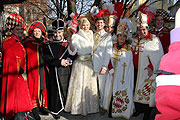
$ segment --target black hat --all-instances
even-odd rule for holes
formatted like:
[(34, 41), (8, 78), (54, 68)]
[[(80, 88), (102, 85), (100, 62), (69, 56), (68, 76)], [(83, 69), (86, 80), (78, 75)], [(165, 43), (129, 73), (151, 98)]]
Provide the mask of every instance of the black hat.
[(62, 19), (58, 19), (52, 22), (52, 29), (55, 30), (64, 30), (64, 21)]

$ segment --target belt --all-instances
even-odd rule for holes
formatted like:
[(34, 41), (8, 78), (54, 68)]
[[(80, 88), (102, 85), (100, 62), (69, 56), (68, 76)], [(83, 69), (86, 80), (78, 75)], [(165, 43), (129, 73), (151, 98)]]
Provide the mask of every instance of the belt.
[(88, 61), (92, 62), (92, 55), (88, 54), (86, 55), (79, 55), (77, 56), (77, 60), (84, 61)]

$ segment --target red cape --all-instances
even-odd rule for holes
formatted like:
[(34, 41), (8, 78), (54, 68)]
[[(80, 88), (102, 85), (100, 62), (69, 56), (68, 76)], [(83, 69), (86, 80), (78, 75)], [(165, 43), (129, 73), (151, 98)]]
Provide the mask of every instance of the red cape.
[(157, 35), (155, 29), (154, 27), (150, 32), (151, 32), (151, 33), (156, 35), (158, 37), (159, 37), (160, 40), (163, 48), (164, 54), (168, 52), (168, 48), (170, 44), (170, 32), (169, 28), (165, 27), (161, 30), (160, 31)]
[(23, 79), (23, 78), (19, 73), (20, 67), (26, 70), (26, 53), (24, 48), (20, 42), (19, 43), (20, 40), (14, 35), (10, 35), (12, 36), (8, 36), (3, 42), (2, 50), (3, 56), (3, 61), (2, 80), (2, 90), (0, 107), (0, 111), (1, 113), (6, 115), (8, 119), (14, 116), (15, 113), (24, 111), (28, 111), (32, 110), (32, 105), (30, 97), (28, 88), (27, 81)]
[[(47, 107), (47, 92), (45, 78), (44, 81), (44, 85), (45, 89), (43, 90), (42, 91), (42, 95), (40, 92), (40, 69), (39, 52), (38, 50), (41, 45), (42, 44), (37, 43), (35, 39), (32, 37), (30, 37), (26, 39), (24, 45), (26, 49), (27, 53), (28, 63), (28, 78), (27, 76), (30, 93), (30, 95), (32, 100), (33, 106), (33, 108), (43, 106), (43, 107)], [(45, 70), (44, 72), (44, 79), (45, 77)]]

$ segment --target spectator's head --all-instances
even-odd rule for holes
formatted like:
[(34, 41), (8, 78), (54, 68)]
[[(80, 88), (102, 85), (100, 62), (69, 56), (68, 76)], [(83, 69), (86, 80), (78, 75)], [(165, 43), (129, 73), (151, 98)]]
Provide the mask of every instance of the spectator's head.
[(17, 37), (22, 38), (20, 37), (24, 36), (24, 30), (26, 30), (26, 26), (25, 28), (26, 25), (23, 19), (20, 15), (16, 13), (13, 13), (9, 15), (6, 21), (6, 23), (7, 31), (16, 35)]
[(117, 27), (117, 32), (116, 34), (117, 38), (117, 42), (120, 44), (118, 45), (122, 45), (127, 39), (127, 41), (131, 39), (132, 35), (131, 32), (133, 29), (133, 25), (129, 19), (125, 18), (124, 19), (120, 19), (119, 25)]
[(114, 15), (110, 15), (108, 18), (108, 19), (107, 23), (105, 27), (105, 31), (109, 33), (113, 33), (115, 30), (115, 26), (116, 22), (115, 17)]
[(42, 34), (44, 36), (46, 36), (46, 28), (43, 23), (39, 21), (36, 21), (34, 22), (30, 25), (28, 30), (28, 34), (35, 37), (36, 38), (41, 38)]
[(80, 26), (79, 24), (80, 30), (81, 28), (84, 32), (88, 32), (90, 28), (90, 23), (88, 19), (86, 18), (81, 18), (80, 21)]
[(146, 26), (140, 26), (137, 28), (137, 32), (140, 38), (145, 38), (148, 33), (148, 27)]
[(138, 19), (137, 24), (137, 32), (140, 38), (145, 38), (148, 33), (148, 25), (150, 22), (150, 21), (149, 17), (145, 14), (141, 13)]
[(99, 17), (95, 19), (95, 22), (96, 30), (99, 31), (103, 30), (105, 25), (105, 19), (103, 17)]
[(158, 30), (159, 29), (164, 26), (165, 21), (166, 22), (169, 22), (170, 18), (169, 14), (164, 10), (162, 9), (158, 9), (156, 10), (155, 19), (155, 26)]
[(58, 19), (52, 22), (53, 36), (55, 40), (61, 40), (63, 38), (64, 32), (64, 21), (62, 19)]

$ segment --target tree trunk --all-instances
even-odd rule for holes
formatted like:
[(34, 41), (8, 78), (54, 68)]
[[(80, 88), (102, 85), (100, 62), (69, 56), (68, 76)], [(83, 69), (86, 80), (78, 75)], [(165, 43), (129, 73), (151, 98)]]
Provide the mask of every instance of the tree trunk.
[(68, 14), (68, 18), (70, 18), (70, 14), (73, 12), (75, 15), (76, 13), (76, 0), (67, 0), (67, 4)]
[(102, 0), (95, 0), (92, 6), (97, 6), (99, 9), (100, 10), (104, 9), (103, 8), (103, 4)]

